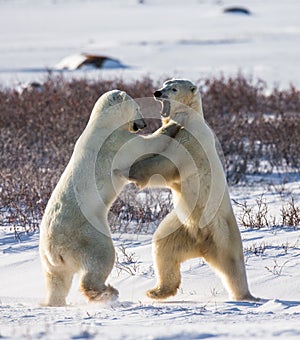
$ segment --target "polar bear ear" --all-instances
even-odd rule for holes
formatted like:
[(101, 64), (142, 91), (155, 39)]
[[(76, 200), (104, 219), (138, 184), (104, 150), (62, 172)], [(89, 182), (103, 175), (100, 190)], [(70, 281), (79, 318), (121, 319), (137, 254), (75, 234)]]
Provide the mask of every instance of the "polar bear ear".
[(177, 79), (173, 77), (173, 78), (166, 80), (163, 84), (163, 86), (167, 85), (171, 82)]
[(194, 95), (196, 93), (198, 89), (196, 85), (191, 85), (190, 88), (191, 91)]
[(126, 93), (122, 91), (114, 91), (111, 96), (110, 98), (110, 102), (114, 105), (118, 103), (120, 103), (124, 101)]

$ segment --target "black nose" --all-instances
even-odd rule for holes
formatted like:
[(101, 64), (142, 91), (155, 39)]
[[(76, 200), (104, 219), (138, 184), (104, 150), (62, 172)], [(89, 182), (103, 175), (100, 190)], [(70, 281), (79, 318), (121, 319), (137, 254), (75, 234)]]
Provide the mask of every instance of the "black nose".
[(162, 96), (162, 92), (158, 90), (154, 92), (154, 96), (157, 98), (161, 97)]

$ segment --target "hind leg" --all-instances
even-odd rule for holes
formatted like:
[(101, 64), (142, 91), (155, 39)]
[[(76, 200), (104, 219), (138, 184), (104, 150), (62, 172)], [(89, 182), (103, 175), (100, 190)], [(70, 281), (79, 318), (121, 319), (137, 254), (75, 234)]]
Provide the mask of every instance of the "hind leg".
[(210, 266), (214, 268), (221, 277), (225, 286), (227, 289), (231, 297), (235, 300), (256, 300), (249, 291), (247, 281), (243, 257), (239, 254), (229, 254), (224, 253), (222, 249), (218, 249), (214, 255), (210, 253), (203, 257)]
[(66, 297), (70, 289), (72, 283), (73, 273), (66, 272), (62, 271), (52, 272), (45, 272), (46, 286), (47, 294), (46, 301), (44, 306), (62, 306), (66, 305)]
[(162, 221), (154, 236), (153, 247), (154, 260), (157, 278), (157, 282), (155, 287), (147, 292), (148, 297), (156, 299), (163, 299), (176, 294), (181, 281), (180, 268), (180, 263), (190, 258), (197, 257), (198, 255), (195, 240), (188, 234), (186, 227), (181, 224), (173, 210), (163, 221)]
[[(118, 291), (110, 285), (106, 285), (105, 282), (112, 270), (115, 259), (115, 250), (111, 239), (103, 235), (100, 235), (100, 240), (86, 248), (85, 250), (83, 262), (83, 268), (80, 272), (80, 289), (89, 302), (103, 302), (118, 299)], [(94, 243), (95, 239), (89, 242)]]
[(252, 296), (248, 288), (246, 273), (243, 254), (242, 243), (239, 231), (235, 221), (233, 219), (230, 226), (227, 221), (223, 222), (223, 226), (218, 225), (215, 232), (213, 243), (208, 249), (204, 257), (204, 258), (210, 266), (214, 268), (221, 277), (225, 286), (234, 300), (258, 300)]

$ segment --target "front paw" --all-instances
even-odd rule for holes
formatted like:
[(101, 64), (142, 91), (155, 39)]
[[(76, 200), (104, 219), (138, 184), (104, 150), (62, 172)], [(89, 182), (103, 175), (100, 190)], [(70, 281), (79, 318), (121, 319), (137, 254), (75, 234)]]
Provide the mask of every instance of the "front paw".
[(129, 170), (114, 169), (113, 171), (113, 175), (120, 178), (124, 178), (128, 180), (129, 180)]
[(118, 169), (114, 169), (113, 171), (113, 175), (121, 179), (125, 179), (130, 182), (135, 184), (139, 189), (143, 189), (145, 186), (147, 182), (143, 181), (142, 179), (140, 180), (136, 179), (134, 175), (131, 173), (129, 169), (123, 170)]
[(183, 127), (181, 125), (174, 122), (171, 123), (167, 125), (163, 128), (162, 133), (168, 136), (173, 138), (177, 135), (179, 131), (183, 129)]

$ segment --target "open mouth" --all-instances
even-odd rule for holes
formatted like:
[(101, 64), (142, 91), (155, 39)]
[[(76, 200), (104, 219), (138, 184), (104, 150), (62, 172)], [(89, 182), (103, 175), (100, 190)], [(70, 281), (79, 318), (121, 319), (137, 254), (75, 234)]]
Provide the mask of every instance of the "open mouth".
[(170, 116), (170, 109), (171, 105), (169, 100), (167, 98), (166, 100), (166, 95), (164, 95), (162, 91), (158, 90), (154, 92), (154, 96), (155, 100), (160, 101), (162, 105), (162, 109), (160, 113), (164, 118), (166, 118)]
[(137, 120), (133, 122), (132, 129), (135, 133), (136, 132), (140, 130), (145, 128), (146, 126), (146, 124), (144, 120), (142, 119), (138, 120)]
[(140, 131), (139, 130), (139, 128), (135, 122), (134, 121), (132, 128), (134, 132)]
[(170, 111), (171, 105), (169, 101), (167, 100), (161, 100), (162, 106), (161, 115), (164, 117), (169, 117), (170, 115)]

